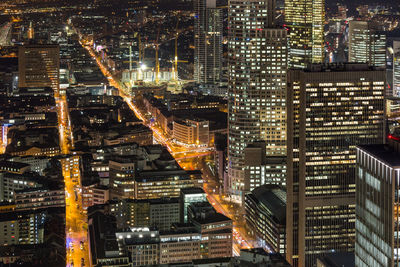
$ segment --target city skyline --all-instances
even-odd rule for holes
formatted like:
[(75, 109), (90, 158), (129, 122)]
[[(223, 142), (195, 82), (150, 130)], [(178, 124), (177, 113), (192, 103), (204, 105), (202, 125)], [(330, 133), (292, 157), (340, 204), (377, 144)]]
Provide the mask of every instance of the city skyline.
[(297, 267), (320, 266), (394, 266), (398, 263), (397, 224), (398, 219), (397, 182), (397, 160), (400, 138), (399, 58), (400, 44), (400, 7), (394, 2), (302, 0), (97, 0), (68, 1), (43, 0), (5, 1), (0, 4), (0, 248), (0, 266), (91, 266), (95, 267), (170, 266), (292, 266)]

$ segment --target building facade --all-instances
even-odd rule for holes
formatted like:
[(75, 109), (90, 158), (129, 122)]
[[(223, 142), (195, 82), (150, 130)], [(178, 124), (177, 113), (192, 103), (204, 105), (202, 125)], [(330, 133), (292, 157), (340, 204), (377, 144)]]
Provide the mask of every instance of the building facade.
[(151, 227), (160, 231), (170, 230), (172, 224), (180, 222), (180, 204), (178, 198), (162, 198), (160, 199), (144, 199), (140, 200), (132, 199), (113, 200), (108, 203), (109, 207), (108, 208), (110, 213), (116, 217), (117, 229), (125, 229), (131, 227)]
[(333, 251), (350, 251), (354, 249), (355, 223), (355, 205), (356, 145), (382, 143), (384, 133), (384, 92), (386, 83), (385, 71), (377, 70), (365, 64), (353, 64), (323, 65), (318, 64), (310, 66), (307, 70), (294, 70), (289, 72), (288, 80), (288, 150), (293, 152), (288, 153), (287, 182), (287, 212), (286, 221), (287, 246), (286, 259), (295, 266), (312, 266), (315, 262), (318, 254)]
[(28, 188), (14, 192), (14, 201), (16, 205), (16, 210), (32, 210), (53, 207), (65, 207), (65, 189), (51, 190), (46, 188), (40, 187), (38, 188)]
[(149, 200), (150, 204), (149, 211), (149, 223), (150, 227), (155, 227), (161, 231), (165, 231), (170, 229), (172, 224), (180, 222), (180, 207), (179, 198), (166, 198), (164, 199), (157, 199)]
[(264, 247), (267, 251), (271, 251), (285, 255), (286, 231), (286, 192), (280, 187), (276, 185), (264, 185), (254, 189), (251, 193), (246, 194), (245, 203), (245, 207), (246, 215), (245, 213), (246, 225), (251, 232), (253, 236), (255, 236), (259, 246)]
[(178, 143), (191, 146), (195, 145), (200, 146), (208, 146), (210, 140), (209, 125), (209, 121), (203, 120), (195, 120), (188, 119), (184, 120), (173, 120), (173, 137)]
[(201, 187), (203, 181), (201, 175), (201, 171), (189, 171), (180, 170), (176, 171), (163, 171), (155, 171), (143, 172), (135, 178), (134, 185), (134, 199), (145, 199), (168, 198), (172, 198), (179, 197), (181, 189), (186, 188), (197, 187)]
[(148, 227), (150, 223), (150, 219), (149, 215), (150, 209), (150, 203), (144, 200), (126, 199), (122, 199), (118, 200), (113, 200), (109, 202), (109, 208), (110, 212), (116, 219), (116, 227), (119, 229), (125, 229), (131, 227)]
[(355, 264), (360, 267), (369, 266), (398, 266), (400, 262), (398, 251), (400, 246), (397, 239), (399, 228), (399, 203), (398, 198), (400, 171), (400, 148), (398, 140), (389, 139), (387, 146), (382, 144), (374, 145), (357, 146), (357, 167), (356, 190), (356, 232), (355, 255)]
[(201, 235), (200, 258), (215, 258), (232, 257), (232, 231), (233, 223), (231, 219), (215, 211), (209, 202), (197, 202), (189, 205), (188, 210), (188, 220), (198, 231)]
[(46, 217), (46, 213), (42, 210), (43, 211), (21, 211), (17, 212), (15, 211), (7, 213), (2, 213), (0, 217), (0, 244), (7, 246), (8, 245), (36, 244), (41, 244), (44, 240), (44, 225)]
[(120, 198), (134, 198), (134, 179), (136, 166), (136, 162), (133, 162), (129, 160), (109, 160), (109, 168), (110, 190), (110, 197), (113, 198), (115, 197)]
[(256, 188), (265, 184), (286, 185), (286, 156), (265, 156), (265, 141), (260, 141), (248, 145), (244, 150), (244, 191), (251, 191)]
[(187, 231), (178, 231), (160, 232), (160, 264), (191, 262), (193, 260), (200, 258), (201, 236), (196, 230), (192, 231), (191, 230)]
[(366, 21), (349, 21), (349, 34), (348, 41), (349, 39), (348, 48), (349, 46), (348, 60), (349, 62), (358, 63), (367, 63), (379, 67), (386, 67), (386, 36), (380, 32), (375, 30), (370, 22)]
[(83, 210), (87, 210), (89, 208), (88, 207), (99, 204), (103, 204), (107, 202), (110, 199), (109, 194), (109, 187), (100, 185), (96, 184), (84, 185), (82, 185), (82, 206)]
[(285, 0), (285, 22), (288, 30), (289, 48), (289, 66), (295, 68), (305, 68), (308, 64), (315, 63), (322, 63), (324, 59), (324, 36), (325, 14), (325, 0)]
[(228, 98), (228, 172), (229, 182), (227, 186), (231, 199), (240, 203), (244, 200), (244, 150), (248, 144), (262, 140), (266, 141), (266, 155), (286, 155), (286, 80), (287, 58), (287, 47), (286, 30), (273, 27), (275, 14), (274, 1), (262, 1), (254, 0), (246, 1), (232, 0), (229, 7), (229, 34), (228, 55), (229, 75)]
[(33, 157), (30, 156), (26, 157), (16, 157), (9, 160), (11, 161), (25, 163), (30, 165), (31, 167), (31, 171), (33, 171), (38, 173), (41, 175), (43, 175), (43, 170), (47, 168), (49, 165), (49, 158), (45, 157)]
[(394, 96), (400, 96), (400, 40), (397, 40), (393, 41), (393, 92)]
[(19, 47), (18, 55), (19, 65), (19, 87), (51, 87), (54, 91), (55, 96), (59, 96), (60, 59), (59, 57), (60, 51), (58, 45), (28, 45)]
[(222, 70), (222, 53), (223, 55), (222, 44), (223, 16), (222, 9), (217, 8), (216, 0), (194, 0), (194, 7), (195, 14), (194, 25), (195, 43), (194, 66), (194, 77), (196, 82), (203, 86), (218, 86), (221, 80)]
[(160, 254), (159, 247), (160, 240), (158, 231), (152, 230), (148, 228), (144, 227), (145, 228), (131, 228), (130, 231), (124, 232), (117, 232), (116, 235), (121, 255), (127, 251), (132, 261), (132, 266), (140, 266), (155, 265), (159, 263), (159, 258)]
[(194, 187), (192, 188), (187, 188), (181, 189), (180, 196), (180, 217), (181, 215), (180, 222), (183, 223), (187, 223), (188, 221), (187, 210), (188, 206), (192, 203), (202, 202), (206, 202), (207, 198), (206, 194), (202, 188), (198, 188)]
[(39, 188), (43, 185), (33, 176), (29, 173), (23, 174), (17, 174), (5, 172), (0, 172), (0, 201), (7, 201), (11, 202), (14, 201), (14, 192), (28, 188)]

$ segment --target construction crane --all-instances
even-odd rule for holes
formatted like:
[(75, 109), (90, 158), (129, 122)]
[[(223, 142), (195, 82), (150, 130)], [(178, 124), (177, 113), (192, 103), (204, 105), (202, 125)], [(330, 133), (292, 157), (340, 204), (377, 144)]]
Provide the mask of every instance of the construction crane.
[(138, 60), (141, 65), (142, 62), (142, 50), (141, 37), (139, 33), (138, 38), (138, 44), (139, 56)]
[(158, 29), (156, 43), (155, 59), (156, 65), (156, 80), (155, 78), (156, 84), (159, 84), (159, 75), (160, 69), (158, 53), (159, 49), (159, 40), (160, 26)]
[(176, 32), (175, 41), (175, 50), (174, 67), (174, 80), (177, 80), (178, 78), (178, 40), (179, 34), (178, 30), (179, 20), (178, 18), (176, 25), (175, 32)]
[(174, 80), (177, 80), (178, 78), (178, 62), (187, 63), (189, 62), (186, 60), (179, 60), (178, 57), (178, 46), (179, 30), (178, 32), (179, 18), (176, 24), (175, 35), (175, 55), (173, 63), (174, 63), (173, 70), (174, 68)]

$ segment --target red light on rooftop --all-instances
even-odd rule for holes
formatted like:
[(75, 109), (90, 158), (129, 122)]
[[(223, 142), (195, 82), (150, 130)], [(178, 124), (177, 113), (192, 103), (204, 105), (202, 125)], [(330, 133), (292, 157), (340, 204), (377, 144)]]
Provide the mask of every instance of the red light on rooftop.
[(400, 138), (392, 135), (390, 133), (388, 136), (389, 139), (397, 140), (395, 141), (400, 141)]

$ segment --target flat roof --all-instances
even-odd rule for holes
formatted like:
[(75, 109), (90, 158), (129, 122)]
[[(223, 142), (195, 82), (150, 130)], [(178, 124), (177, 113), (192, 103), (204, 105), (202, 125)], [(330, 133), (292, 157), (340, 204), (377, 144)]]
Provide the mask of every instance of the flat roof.
[(205, 218), (195, 218), (192, 220), (200, 224), (208, 224), (212, 223), (232, 221), (230, 218), (220, 213), (216, 213), (203, 217)]
[(350, 252), (335, 252), (337, 253), (333, 253), (327, 254), (319, 259), (321, 261), (328, 267), (354, 267), (355, 265), (355, 257), (354, 253)]
[(203, 189), (198, 187), (189, 187), (187, 188), (183, 188), (181, 189), (181, 193), (186, 194), (198, 194), (202, 193), (206, 194), (205, 193)]
[(1, 161), (0, 162), (0, 168), (5, 167), (13, 168), (16, 169), (20, 169), (28, 167), (30, 167), (30, 165), (29, 164), (13, 161), (7, 161), (3, 160)]
[(264, 185), (254, 189), (247, 197), (255, 199), (254, 201), (262, 203), (265, 207), (271, 211), (273, 215), (280, 223), (284, 223), (286, 220), (286, 196), (283, 191), (279, 186), (275, 185)]
[(400, 168), (400, 153), (396, 152), (394, 149), (387, 145), (383, 144), (376, 144), (372, 145), (362, 145), (356, 146), (360, 149), (371, 155), (381, 161), (392, 167), (396, 167)]

